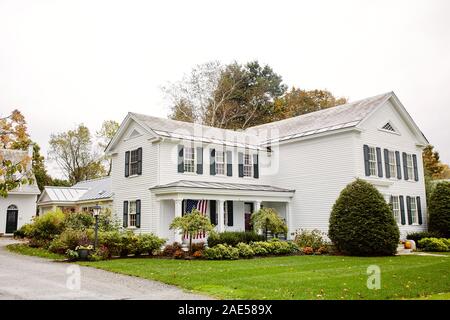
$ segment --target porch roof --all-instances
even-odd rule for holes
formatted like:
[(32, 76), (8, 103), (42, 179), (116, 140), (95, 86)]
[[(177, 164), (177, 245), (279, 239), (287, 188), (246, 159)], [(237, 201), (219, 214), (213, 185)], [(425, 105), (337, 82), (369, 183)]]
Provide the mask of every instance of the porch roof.
[(274, 192), (281, 192), (292, 193), (296, 190), (291, 190), (268, 185), (247, 184), (233, 183), (214, 182), (198, 181), (182, 180), (163, 185), (158, 185), (149, 189), (154, 190), (169, 188), (188, 188), (207, 189), (228, 190), (251, 191)]

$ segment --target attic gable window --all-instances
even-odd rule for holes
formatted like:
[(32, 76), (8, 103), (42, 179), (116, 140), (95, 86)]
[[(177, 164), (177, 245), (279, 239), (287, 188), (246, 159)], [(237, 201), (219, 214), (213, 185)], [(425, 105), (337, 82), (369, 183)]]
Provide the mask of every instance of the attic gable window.
[(396, 132), (392, 125), (391, 126), (390, 122), (388, 122), (381, 128), (384, 130), (390, 131), (392, 132)]

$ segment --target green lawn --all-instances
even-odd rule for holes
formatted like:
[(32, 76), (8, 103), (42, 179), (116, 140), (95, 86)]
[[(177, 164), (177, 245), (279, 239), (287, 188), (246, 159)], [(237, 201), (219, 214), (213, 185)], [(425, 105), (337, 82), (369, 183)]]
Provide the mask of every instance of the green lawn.
[[(232, 261), (207, 261), (197, 260), (191, 261), (144, 258), (140, 259), (135, 258), (83, 263), (81, 264), (106, 270), (160, 281), (179, 286), (188, 290), (207, 294), (218, 298), (231, 299), (414, 299), (421, 298), (448, 299), (450, 290), (450, 257), (406, 256), (368, 258), (333, 256), (292, 256)], [(381, 269), (381, 290), (370, 290), (366, 288), (367, 276), (366, 272), (369, 265), (378, 265)], [(443, 296), (438, 293), (448, 293)]]
[(6, 246), (9, 251), (25, 255), (34, 256), (50, 259), (59, 260), (65, 259), (65, 256), (49, 252), (50, 251), (40, 248), (34, 248), (30, 247), (26, 244), (11, 244)]

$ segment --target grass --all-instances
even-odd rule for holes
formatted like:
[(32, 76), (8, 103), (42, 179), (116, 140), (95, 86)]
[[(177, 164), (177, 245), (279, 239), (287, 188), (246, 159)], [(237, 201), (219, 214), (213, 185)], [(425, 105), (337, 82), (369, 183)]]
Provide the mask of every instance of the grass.
[[(432, 299), (449, 299), (450, 285), (450, 257), (412, 256), (378, 257), (369, 258), (333, 256), (294, 256), (231, 261), (214, 261), (196, 260), (190, 261), (162, 259), (122, 259), (94, 262), (84, 262), (80, 264), (119, 273), (160, 281), (181, 287), (185, 289), (225, 299), (415, 299), (419, 298)], [(369, 290), (366, 285), (368, 277), (366, 268), (371, 265), (378, 265), (381, 270), (381, 290)]]
[(56, 254), (48, 251), (48, 250), (40, 248), (33, 248), (25, 244), (19, 243), (21, 244), (11, 244), (6, 246), (9, 251), (25, 255), (34, 256), (49, 259), (58, 260), (65, 259), (65, 255)]

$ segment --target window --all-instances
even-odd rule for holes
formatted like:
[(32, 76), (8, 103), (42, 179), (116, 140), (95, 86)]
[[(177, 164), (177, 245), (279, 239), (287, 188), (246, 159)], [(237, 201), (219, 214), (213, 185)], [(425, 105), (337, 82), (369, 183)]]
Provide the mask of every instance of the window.
[(373, 147), (369, 147), (369, 165), (370, 175), (373, 176), (377, 176), (377, 166), (376, 149)]
[(411, 197), (409, 198), (410, 206), (410, 211), (412, 220), (412, 224), (416, 224), (418, 223), (417, 210), (416, 197)]
[(219, 175), (225, 175), (225, 155), (223, 151), (217, 151), (216, 149), (215, 154), (215, 164), (216, 174)]
[(130, 175), (137, 175), (138, 173), (138, 165), (139, 159), (138, 150), (136, 149), (137, 150), (132, 150), (130, 153)]
[(400, 223), (400, 209), (399, 196), (392, 196), (392, 208), (394, 216), (394, 218), (397, 223)]
[(414, 179), (413, 162), (412, 156), (411, 154), (407, 154), (406, 156), (407, 162), (407, 168), (408, 176), (408, 180), (412, 180)]
[(195, 172), (195, 149), (191, 147), (185, 147), (184, 150), (184, 172), (188, 172), (192, 173)]
[(395, 152), (394, 151), (390, 151), (388, 152), (389, 162), (389, 167), (390, 177), (393, 178), (397, 177), (397, 168)]
[(244, 156), (244, 160), (243, 169), (244, 177), (252, 177), (253, 164), (252, 161), (252, 155), (248, 153), (245, 153)]
[(136, 201), (130, 201), (129, 205), (128, 222), (128, 226), (131, 227), (136, 227)]

